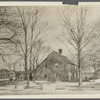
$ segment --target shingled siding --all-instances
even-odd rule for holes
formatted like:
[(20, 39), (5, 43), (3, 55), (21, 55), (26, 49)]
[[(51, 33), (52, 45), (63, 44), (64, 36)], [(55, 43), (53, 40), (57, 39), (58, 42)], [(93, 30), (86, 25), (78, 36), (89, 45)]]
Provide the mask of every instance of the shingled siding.
[(50, 56), (46, 58), (48, 59), (46, 59), (42, 62), (37, 70), (37, 80), (41, 80), (52, 81), (74, 81), (76, 77), (76, 73), (75, 66), (72, 65), (66, 62), (65, 61), (60, 55), (55, 52), (54, 52), (50, 55), (48, 55)]

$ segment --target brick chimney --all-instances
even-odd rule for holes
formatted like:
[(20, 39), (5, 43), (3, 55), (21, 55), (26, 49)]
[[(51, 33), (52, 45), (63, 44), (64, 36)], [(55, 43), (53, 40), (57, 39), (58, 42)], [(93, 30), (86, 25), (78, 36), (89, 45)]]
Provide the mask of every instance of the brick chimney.
[(61, 56), (62, 54), (62, 49), (59, 49), (58, 52)]

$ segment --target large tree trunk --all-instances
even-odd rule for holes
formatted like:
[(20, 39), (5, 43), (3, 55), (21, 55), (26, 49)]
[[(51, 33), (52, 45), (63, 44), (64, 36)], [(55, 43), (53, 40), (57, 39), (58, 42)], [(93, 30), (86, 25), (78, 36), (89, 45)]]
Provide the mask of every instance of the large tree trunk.
[(33, 78), (33, 83), (35, 83), (35, 78)]
[(95, 76), (93, 76), (93, 88), (95, 88)]
[(79, 87), (82, 87), (82, 69), (80, 65), (79, 70)]
[(31, 82), (33, 78), (33, 74), (31, 73), (30, 73), (30, 78)]
[(30, 74), (28, 72), (27, 77), (27, 88), (31, 87), (30, 86), (30, 82), (29, 78)]
[(28, 59), (27, 52), (28, 54), (27, 43), (27, 33), (25, 29), (25, 70), (27, 74), (27, 88), (31, 87), (30, 86), (30, 79), (29, 81), (30, 74), (30, 70), (28, 70), (28, 64), (27, 63)]
[(81, 51), (80, 46), (81, 48), (80, 44), (80, 40), (79, 38), (78, 47), (78, 62), (79, 74), (79, 87), (82, 87), (82, 74), (81, 61)]
[[(27, 86), (25, 87), (29, 88), (30, 86), (30, 82), (29, 77), (30, 79), (30, 75), (27, 65), (27, 56), (25, 54), (25, 70), (27, 77), (26, 75), (27, 81)], [(27, 54), (27, 53), (26, 52), (26, 54)]]
[(33, 83), (35, 83), (35, 74), (34, 72), (33, 79)]
[(79, 69), (77, 67), (76, 72), (76, 81), (80, 80), (79, 79)]

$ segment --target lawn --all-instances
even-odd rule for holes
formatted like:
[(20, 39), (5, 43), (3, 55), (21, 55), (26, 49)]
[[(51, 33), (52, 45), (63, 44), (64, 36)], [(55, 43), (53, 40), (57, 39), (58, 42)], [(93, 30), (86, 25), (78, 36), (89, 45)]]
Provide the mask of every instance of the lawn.
[(93, 82), (92, 80), (88, 82), (83, 82), (83, 87), (81, 88), (78, 87), (78, 82), (54, 82), (56, 83), (41, 81), (36, 81), (34, 84), (31, 80), (30, 85), (31, 87), (28, 89), (24, 88), (26, 87), (26, 81), (23, 81), (17, 82), (16, 89), (15, 86), (16, 82), (12, 82), (4, 81), (0, 82), (0, 95), (25, 95), (23, 94), (28, 95), (38, 95), (53, 94), (75, 94), (80, 93), (84, 94), (91, 93), (100, 93), (100, 79), (97, 79), (95, 82), (95, 88), (93, 88)]

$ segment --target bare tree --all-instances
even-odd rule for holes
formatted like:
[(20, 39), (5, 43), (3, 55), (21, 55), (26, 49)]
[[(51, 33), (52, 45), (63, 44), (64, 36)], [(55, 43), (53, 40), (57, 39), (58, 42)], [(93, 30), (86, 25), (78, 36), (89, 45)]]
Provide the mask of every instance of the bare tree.
[[(15, 23), (12, 18), (11, 14), (12, 14), (11, 10), (12, 8), (11, 7), (7, 7), (3, 6), (3, 8), (1, 5), (0, 10), (0, 55), (2, 58), (4, 62), (5, 60), (4, 56), (8, 56), (12, 55), (12, 53), (10, 54), (5, 51), (10, 50), (11, 50), (10, 46), (12, 45), (14, 50), (14, 46), (18, 43), (15, 39), (15, 38), (17, 34), (16, 34), (11, 30), (14, 30), (16, 28), (15, 25), (16, 27)], [(5, 49), (6, 48), (8, 49)]]
[[(47, 54), (50, 50), (50, 48), (44, 45), (43, 41), (42, 40), (38, 41), (38, 42), (35, 46), (33, 50), (34, 51), (32, 55), (32, 59), (31, 57), (32, 61), (32, 70), (31, 74), (33, 74), (33, 72), (36, 73), (36, 70), (35, 70), (43, 60)], [(30, 77), (34, 80), (32, 81), (35, 82), (36, 77), (34, 73), (33, 77)]]
[[(70, 49), (71, 49), (74, 51), (72, 53), (71, 50), (69, 51), (73, 54), (71, 55), (74, 56), (77, 60), (77, 66), (79, 70), (79, 86), (82, 87), (82, 62), (84, 58), (83, 55), (84, 57), (84, 52), (87, 52), (90, 47), (91, 43), (91, 42), (94, 38), (94, 34), (97, 28), (99, 23), (97, 23), (95, 19), (95, 21), (92, 20), (92, 24), (88, 19), (88, 9), (85, 7), (77, 7), (73, 6), (75, 7), (65, 7), (63, 11), (62, 10), (62, 15), (60, 17), (61, 26), (63, 27), (63, 32), (60, 37), (60, 41), (68, 48), (68, 45), (70, 45)], [(62, 36), (62, 40), (61, 38)]]
[[(37, 56), (39, 56), (40, 51), (35, 47), (40, 46), (42, 46), (39, 43), (40, 40), (41, 42), (44, 37), (45, 36), (41, 33), (45, 33), (44, 32), (47, 27), (47, 23), (44, 22), (43, 24), (42, 19), (43, 14), (44, 16), (45, 9), (42, 7), (39, 8), (35, 7), (31, 8), (33, 7), (27, 7), (27, 9), (24, 7), (17, 7), (17, 12), (18, 10), (17, 17), (18, 17), (17, 20), (19, 20), (20, 27), (17, 29), (20, 31), (17, 31), (17, 40), (19, 41), (19, 45), (17, 45), (17, 50), (18, 48), (17, 52), (24, 60), (25, 67), (24, 68), (27, 75), (27, 88), (30, 87), (30, 81), (29, 83), (30, 73), (32, 73), (32, 69), (35, 69), (31, 67), (35, 66), (34, 65), (34, 60), (37, 64), (38, 58)], [(37, 50), (36, 53), (35, 52), (35, 50)], [(35, 53), (36, 55), (34, 55)]]

